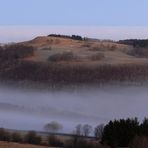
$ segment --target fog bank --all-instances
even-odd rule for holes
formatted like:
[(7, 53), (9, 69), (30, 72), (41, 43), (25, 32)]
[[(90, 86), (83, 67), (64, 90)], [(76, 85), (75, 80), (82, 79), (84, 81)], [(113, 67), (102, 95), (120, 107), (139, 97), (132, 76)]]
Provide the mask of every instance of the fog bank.
[(91, 88), (81, 89), (73, 91), (63, 90), (58, 91), (54, 90), (43, 91), (35, 90), (33, 91), (7, 88), (0, 86), (0, 127), (15, 129), (28, 130), (43, 130), (43, 126), (47, 123), (51, 121), (55, 121), (59, 122), (63, 124), (64, 128), (62, 132), (72, 132), (75, 126), (80, 123), (85, 124), (87, 123), (93, 126), (95, 126), (102, 123), (106, 123), (110, 120), (122, 118), (133, 117), (138, 117), (141, 121), (148, 113), (147, 107), (148, 101), (147, 97), (148, 95), (147, 86), (131, 86), (111, 87), (111, 86), (99, 88)]

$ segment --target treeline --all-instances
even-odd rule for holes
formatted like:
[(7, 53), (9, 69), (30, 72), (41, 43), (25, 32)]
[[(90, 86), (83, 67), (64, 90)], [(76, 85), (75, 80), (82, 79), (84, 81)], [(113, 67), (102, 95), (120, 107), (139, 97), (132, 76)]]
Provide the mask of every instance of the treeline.
[(134, 47), (139, 47), (143, 48), (144, 47), (148, 47), (148, 39), (140, 40), (141, 39), (137, 40), (139, 39), (130, 39), (128, 40), (120, 40), (118, 43), (122, 44), (131, 45)]
[(49, 84), (81, 84), (79, 83), (86, 84), (94, 83), (97, 84), (112, 82), (138, 82), (145, 81), (148, 76), (148, 65), (146, 64), (141, 65), (139, 64), (135, 65), (131, 64), (127, 65), (103, 65), (92, 67), (93, 66), (75, 65), (64, 65), (56, 63), (44, 63), (25, 61), (10, 61), (12, 62), (0, 63), (0, 78), (4, 80), (29, 80), (39, 82), (44, 82)]
[[(105, 148), (102, 145), (94, 141), (88, 140), (87, 138), (78, 136), (79, 135), (74, 135), (69, 137), (68, 140), (66, 139), (61, 138), (61, 139), (54, 135), (50, 135), (46, 137), (47, 136), (42, 136), (38, 135), (35, 131), (30, 131), (25, 134), (26, 133), (17, 132), (13, 132), (15, 133), (9, 132), (9, 131), (2, 128), (0, 128), (0, 141), (15, 142), (17, 143), (28, 144), (38, 145), (52, 147), (76, 148)], [(62, 139), (64, 140), (61, 140)]]
[[(143, 145), (146, 143), (148, 144), (148, 120), (146, 117), (141, 124), (136, 117), (135, 119), (134, 119), (125, 119), (110, 121), (104, 128), (102, 136), (102, 143), (109, 145), (112, 148), (122, 147), (140, 148), (144, 148), (148, 147), (148, 145)], [(143, 139), (147, 141), (142, 141), (141, 138), (145, 138)], [(135, 143), (137, 143), (137, 146), (135, 146)], [(139, 144), (139, 147), (138, 146)], [(146, 147), (143, 147), (144, 146)]]
[(1, 60), (4, 61), (15, 60), (21, 58), (27, 57), (28, 56), (32, 56), (34, 53), (35, 48), (34, 50), (34, 48), (30, 46), (26, 46), (21, 44), (14, 44), (10, 45), (0, 46), (0, 62)]
[(84, 125), (82, 126), (81, 124), (77, 125), (73, 135), (69, 135), (69, 138), (63, 139), (63, 136), (60, 140), (60, 136), (59, 138), (53, 134), (46, 137), (47, 136), (41, 136), (34, 131), (30, 131), (25, 134), (25, 133), (14, 132), (14, 133), (8, 131), (2, 128), (0, 128), (0, 141), (4, 141), (22, 143), (32, 144), (37, 145), (41, 145), (54, 147), (75, 148), (109, 148), (107, 147), (114, 148), (122, 147), (139, 148), (147, 148), (148, 146), (148, 118), (146, 118), (140, 123), (137, 118), (129, 118), (127, 119), (123, 119), (111, 121), (107, 124), (105, 126), (103, 125), (99, 125), (94, 129), (95, 137), (96, 139), (88, 137), (87, 138), (87, 134), (92, 130), (90, 125)]
[(84, 40), (84, 38), (78, 35), (74, 35), (70, 36), (66, 35), (55, 34), (51, 34), (47, 36), (50, 37), (55, 37), (64, 38), (76, 40), (80, 40), (80, 41)]
[(0, 141), (4, 141), (13, 142), (26, 144), (41, 145), (48, 146), (63, 147), (63, 143), (55, 137), (50, 136), (46, 136), (48, 137), (45, 139), (44, 139), (34, 131), (30, 131), (25, 134), (24, 133), (16, 132), (9, 132), (9, 131), (2, 128), (0, 128)]
[(34, 131), (30, 131), (26, 134), (21, 134), (18, 132), (9, 132), (6, 130), (2, 128), (0, 128), (0, 141), (16, 142), (21, 143), (37, 144), (40, 144), (41, 142), (41, 137), (37, 135)]

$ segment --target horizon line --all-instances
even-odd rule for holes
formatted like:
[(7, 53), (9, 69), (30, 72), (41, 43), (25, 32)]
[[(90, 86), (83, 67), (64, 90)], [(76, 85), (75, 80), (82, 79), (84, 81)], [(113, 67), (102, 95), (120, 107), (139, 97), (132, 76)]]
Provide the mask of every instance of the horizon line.
[(31, 25), (20, 25), (14, 26), (10, 25), (4, 26), (0, 25), (0, 43), (18, 42), (32, 39), (38, 36), (46, 36), (50, 34), (56, 34), (71, 35), (76, 34), (74, 35), (79, 35), (85, 37), (103, 40), (111, 40), (116, 41), (126, 39), (148, 39), (148, 26), (63, 26), (59, 25), (55, 26), (48, 25), (50, 26), (44, 25), (40, 26), (36, 25), (37, 26)]

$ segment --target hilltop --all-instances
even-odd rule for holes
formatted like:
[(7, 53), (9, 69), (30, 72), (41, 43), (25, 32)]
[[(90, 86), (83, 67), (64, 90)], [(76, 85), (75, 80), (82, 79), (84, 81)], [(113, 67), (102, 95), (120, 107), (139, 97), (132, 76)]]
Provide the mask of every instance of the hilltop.
[(133, 50), (133, 46), (130, 45), (120, 44), (116, 42), (109, 41), (91, 40), (92, 39), (86, 40), (82, 40), (82, 41), (58, 37), (54, 37), (50, 36), (49, 37), (43, 36), (42, 37), (38, 37), (30, 41), (25, 42), (20, 44), (34, 47), (36, 50), (34, 56), (30, 57), (27, 57), (26, 60), (42, 62), (47, 62), (49, 57), (58, 54), (67, 53), (71, 53), (75, 58), (76, 59), (72, 58), (67, 61), (68, 60), (60, 60), (56, 62), (63, 63), (64, 61), (65, 65), (67, 62), (73, 64), (86, 64), (84, 65), (90, 64), (94, 64), (92, 65), (99, 64), (117, 64), (115, 65), (122, 64), (132, 64), (130, 63), (136, 64), (148, 62), (148, 58), (139, 58), (130, 54)]

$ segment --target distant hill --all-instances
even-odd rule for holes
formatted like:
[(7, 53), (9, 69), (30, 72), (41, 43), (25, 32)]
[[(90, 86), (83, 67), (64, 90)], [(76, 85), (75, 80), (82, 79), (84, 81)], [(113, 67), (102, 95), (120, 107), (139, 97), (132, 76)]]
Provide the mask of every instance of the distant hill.
[(148, 49), (145, 45), (145, 48), (134, 48), (133, 43), (126, 43), (126, 40), (122, 42), (120, 41), (117, 43), (112, 41), (88, 39), (77, 40), (70, 36), (56, 35), (51, 35), (47, 36), (41, 36), (29, 41), (14, 44), (0, 47), (0, 79), (4, 80), (25, 81), (41, 82), (51, 84), (49, 85), (60, 84), (75, 84), (82, 83), (80, 84), (91, 83), (106, 83), (114, 81), (122, 82), (129, 81), (138, 81), (145, 80), (148, 76)]

